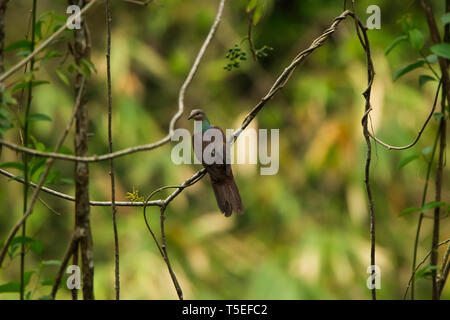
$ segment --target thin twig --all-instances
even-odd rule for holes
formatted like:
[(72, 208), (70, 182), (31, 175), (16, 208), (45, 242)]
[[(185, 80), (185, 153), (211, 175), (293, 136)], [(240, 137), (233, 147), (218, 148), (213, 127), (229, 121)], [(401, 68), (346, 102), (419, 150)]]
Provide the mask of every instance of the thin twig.
[[(413, 278), (415, 278), (417, 271), (425, 262), (431, 254), (432, 252), (432, 250), (430, 250), (420, 263), (417, 266), (412, 274), (410, 278), (406, 289), (404, 295), (404, 299), (406, 299), (407, 294)], [(437, 247), (439, 247), (446, 244), (450, 242), (450, 239), (448, 239), (440, 243), (438, 243)]]
[(153, 1), (154, 0), (146, 0), (143, 2), (142, 2), (135, 0), (121, 0), (128, 3), (130, 3), (135, 4), (143, 6), (147, 6), (149, 3)]
[[(444, 159), (446, 146), (446, 121), (445, 116), (440, 120), (441, 124), (440, 129), (440, 140), (438, 162), (438, 168), (436, 174), (436, 193), (435, 200), (440, 202), (442, 190), (443, 178)], [(432, 6), (430, 0), (421, 0), (421, 4), (423, 8), (427, 21), (432, 41), (434, 45), (441, 43), (441, 37), (433, 12)], [(445, 111), (446, 101), (450, 103), (450, 78), (448, 70), (448, 60), (438, 55), (438, 59), (443, 81), (443, 91), (441, 105), (441, 112), (445, 115)], [(438, 261), (438, 252), (437, 245), (439, 240), (440, 218), (440, 207), (436, 207), (434, 211), (433, 233), (432, 240), (432, 246), (430, 264), (433, 265), (437, 265)], [(440, 296), (440, 291), (438, 281), (437, 270), (432, 270), (432, 300), (439, 300)], [(445, 28), (444, 41), (448, 41), (450, 38), (449, 28)], [(450, 2), (446, 0), (446, 12), (449, 12), (450, 8)]]
[[(29, 115), (31, 107), (32, 100), (32, 96), (33, 88), (31, 80), (28, 85), (28, 90), (27, 101), (25, 109), (24, 120), (24, 141), (23, 139), (24, 146), (28, 146), (29, 136)], [(25, 183), (23, 186), (23, 214), (27, 213), (28, 199), (28, 188), (29, 174), (28, 170), (29, 160), (29, 155), (23, 152), (24, 179)], [(24, 243), (21, 244), (20, 261), (20, 300), (24, 300), (25, 289), (24, 286), (25, 258), (25, 245)], [(32, 8), (31, 31), (31, 51), (33, 51), (36, 43), (35, 38), (36, 11), (37, 9), (37, 0), (33, 0)], [(35, 59), (33, 57), (30, 61), (30, 70), (33, 75), (34, 69)], [(22, 237), (26, 237), (26, 225), (25, 220), (22, 226)]]
[(80, 233), (83, 231), (80, 229), (76, 229), (73, 234), (63, 259), (52, 287), (51, 296), (53, 300), (56, 298), (56, 294), (62, 279), (65, 270), (67, 265), (70, 258), (76, 251), (78, 244), (79, 239), (83, 236)]
[[(439, 128), (437, 132), (432, 151), (430, 159), (428, 163), (425, 183), (422, 195), (421, 208), (425, 205), (428, 189), (431, 172), (431, 170), (435, 156), (440, 134), (441, 127), (439, 124)], [(416, 264), (418, 248), (419, 241), (422, 224), (424, 216), (424, 211), (420, 211), (416, 234), (415, 237), (413, 255), (412, 269), (412, 273), (414, 273), (416, 269)], [(414, 300), (415, 288), (415, 278), (413, 278), (411, 285), (411, 299)]]
[[(111, 23), (112, 19), (111, 15), (110, 0), (106, 0), (107, 33), (107, 52), (106, 56), (107, 60), (107, 77), (108, 99), (108, 131), (109, 151), (111, 154), (113, 150), (112, 143), (112, 101), (111, 78), (111, 60), (110, 62), (111, 54)], [(120, 300), (120, 273), (119, 264), (120, 260), (119, 251), (119, 245), (117, 225), (117, 210), (115, 202), (115, 186), (114, 165), (112, 157), (109, 161), (110, 163), (111, 194), (113, 226), (114, 236), (115, 260), (115, 286), (116, 300)]]
[[(64, 200), (69, 200), (67, 201), (75, 202), (75, 197), (71, 196), (46, 187), (41, 187), (41, 191)], [(116, 206), (121, 207), (142, 207), (146, 204), (143, 202), (124, 202), (116, 201)], [(0, 169), (0, 174), (10, 178), (20, 183), (24, 183), (23, 179), (7, 171)], [(99, 206), (104, 207), (110, 206), (113, 204), (109, 201), (89, 201), (90, 206)], [(148, 202), (147, 206), (159, 206), (163, 204), (163, 200), (156, 200)], [(29, 181), (29, 185), (34, 188), (37, 188), (37, 184)]]
[[(364, 181), (369, 204), (370, 224), (370, 237), (371, 245), (370, 256), (371, 266), (376, 266), (376, 236), (375, 227), (376, 221), (374, 203), (370, 182), (370, 169), (372, 153), (372, 148), (368, 125), (368, 116), (372, 107), (371, 106), (371, 95), (372, 87), (375, 75), (374, 67), (371, 55), (370, 45), (367, 33), (367, 28), (362, 23), (356, 15), (354, 0), (352, 0), (353, 11), (352, 16), (356, 23), (356, 28), (359, 40), (366, 54), (367, 76), (368, 85), (366, 90), (364, 91), (363, 95), (365, 99), (365, 112), (362, 119), (363, 135), (367, 146)], [(376, 300), (375, 273), (375, 268), (372, 268), (372, 273), (373, 279), (371, 292), (372, 294), (372, 300)]]
[[(404, 150), (409, 149), (416, 145), (417, 143), (420, 139), (424, 131), (433, 115), (435, 111), (442, 83), (442, 77), (437, 88), (432, 108), (423, 125), (419, 131), (417, 136), (413, 142), (408, 145), (399, 147), (390, 145), (377, 138), (374, 133), (369, 131), (369, 134), (372, 139), (379, 144), (386, 148), (390, 150)], [(372, 110), (371, 108), (369, 112)]]

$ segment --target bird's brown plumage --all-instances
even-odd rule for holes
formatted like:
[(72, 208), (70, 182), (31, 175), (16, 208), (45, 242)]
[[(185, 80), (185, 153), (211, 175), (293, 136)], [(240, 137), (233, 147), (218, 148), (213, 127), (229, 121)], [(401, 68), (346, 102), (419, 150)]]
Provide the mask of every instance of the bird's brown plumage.
[[(242, 202), (232, 171), (229, 159), (226, 159), (229, 154), (226, 149), (230, 147), (226, 141), (226, 137), (222, 129), (216, 126), (209, 126), (209, 128), (201, 132), (194, 132), (192, 141), (196, 157), (201, 160), (208, 173), (218, 206), (221, 212), (227, 217), (231, 216), (233, 211), (240, 214), (244, 213)], [(207, 163), (203, 156), (203, 152), (208, 145), (212, 142), (208, 139), (204, 139), (204, 136), (210, 134), (209, 130), (218, 130), (216, 131), (222, 138), (222, 146), (212, 151), (214, 157), (214, 152), (218, 152), (218, 157), (223, 161), (219, 161), (212, 163)], [(209, 122), (201, 109), (192, 110), (190, 118), (198, 120), (206, 119)], [(203, 143), (197, 145), (194, 141), (200, 141)]]

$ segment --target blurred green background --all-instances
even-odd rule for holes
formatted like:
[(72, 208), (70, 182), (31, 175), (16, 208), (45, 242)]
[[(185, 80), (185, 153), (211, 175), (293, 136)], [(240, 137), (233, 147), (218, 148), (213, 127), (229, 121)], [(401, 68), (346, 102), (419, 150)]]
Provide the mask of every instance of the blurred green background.
[[(298, 68), (285, 88), (259, 113), (252, 126), (256, 128), (280, 128), (280, 170), (275, 176), (260, 176), (258, 165), (234, 165), (233, 169), (246, 211), (244, 215), (226, 219), (219, 213), (208, 179), (204, 179), (178, 196), (167, 209), (166, 227), (169, 256), (187, 299), (369, 299), (371, 294), (366, 285), (370, 253), (368, 210), (363, 179), (366, 147), (362, 134), (361, 119), (364, 108), (363, 92), (366, 86), (365, 57), (355, 33), (353, 21), (349, 20), (341, 24), (337, 33)], [(218, 0), (156, 0), (146, 8), (113, 0), (112, 63), (113, 95), (113, 138), (115, 150), (156, 141), (166, 134), (170, 119), (176, 111), (178, 91), (214, 19)], [(273, 82), (294, 57), (320, 35), (343, 10), (343, 1), (291, 0), (267, 1), (261, 19), (253, 31), (256, 48), (267, 45), (273, 48), (268, 57), (255, 62), (251, 59), (246, 40), (248, 20), (245, 10), (248, 0), (227, 1), (223, 20), (186, 95), (186, 112), (176, 126), (191, 129), (193, 125), (185, 119), (191, 109), (202, 106), (212, 123), (225, 128), (237, 128), (247, 113), (269, 89)], [(369, 31), (376, 74), (373, 90), (372, 126), (379, 137), (391, 144), (404, 146), (414, 139), (431, 107), (437, 82), (429, 82), (420, 88), (417, 79), (420, 74), (432, 74), (425, 69), (417, 70), (394, 82), (391, 78), (395, 71), (420, 57), (406, 41), (387, 56), (383, 53), (390, 43), (403, 32), (399, 21), (407, 13), (425, 36), (425, 54), (430, 45), (426, 22), (417, 1), (371, 1), (357, 1), (360, 18), (366, 22), (368, 5), (377, 4), (381, 9), (382, 29)], [(410, 276), (414, 239), (418, 217), (417, 213), (399, 217), (399, 213), (407, 207), (419, 206), (426, 172), (424, 156), (399, 170), (400, 161), (431, 146), (439, 123), (433, 118), (420, 142), (412, 149), (400, 152), (374, 146), (371, 176), (377, 221), (377, 263), (381, 269), (381, 289), (376, 291), (380, 299), (401, 299)], [(122, 299), (177, 299), (165, 265), (144, 224), (141, 208), (119, 208), (118, 218), (120, 243), (121, 295)], [(156, 150), (128, 155), (115, 160), (117, 200), (126, 201), (126, 193), (137, 189), (144, 197), (160, 186), (179, 184), (200, 169), (200, 165), (175, 165), (169, 160), (173, 143)], [(106, 36), (104, 0), (87, 13), (93, 43), (92, 60), (98, 71), (89, 79), (90, 155), (107, 153)], [(26, 258), (26, 270), (37, 270), (42, 260), (61, 260), (72, 234), (74, 205), (41, 192), (41, 198), (61, 215), (56, 215), (38, 201), (27, 226), (29, 235), (44, 242), (42, 254), (29, 253)], [(73, 89), (58, 78), (55, 69), (63, 61), (62, 57), (41, 65), (37, 78), (52, 82), (35, 88), (32, 111), (49, 115), (54, 121), (33, 123), (31, 134), (48, 147), (54, 146), (70, 115), (73, 102)], [(114, 241), (110, 208), (91, 207), (95, 254), (95, 294), (98, 299), (114, 299)], [(22, 214), (22, 185), (1, 176), (0, 181), (0, 239), (4, 240), (12, 226)], [(6, 45), (24, 38), (31, 1), (15, 0), (8, 7)], [(90, 200), (110, 200), (109, 163), (90, 164)], [(55, 165), (63, 181), (50, 186), (73, 196), (73, 162), (57, 161)], [(41, 279), (34, 274), (28, 289), (34, 289), (33, 299), (49, 294), (51, 287), (38, 285), (40, 280), (54, 278), (57, 267), (44, 267)], [(236, 44), (248, 53), (238, 70), (226, 71), (226, 52)], [(0, 272), (0, 283), (18, 280), (19, 259), (7, 260)], [(432, 220), (425, 218), (418, 256), (419, 262), (430, 250)], [(50, 10), (63, 16), (67, 6), (64, 1), (40, 0), (38, 4), (38, 15)], [(430, 298), (432, 284), (425, 278), (417, 281), (417, 298)], [(19, 160), (21, 156), (3, 147), (2, 162)], [(151, 224), (158, 233), (159, 211), (150, 207)], [(449, 219), (442, 219), (441, 242), (450, 234)], [(6, 55), (7, 69), (20, 59), (13, 50)], [(5, 139), (19, 143), (18, 129), (7, 131)], [(442, 201), (450, 202), (446, 167)], [(443, 1), (433, 1), (437, 19), (443, 14)], [(65, 53), (68, 41), (60, 41), (51, 47)], [(63, 288), (58, 293), (59, 299), (70, 299), (70, 292)], [(430, 184), (428, 202), (434, 198), (434, 178)], [(18, 294), (0, 294), (0, 299), (18, 299)], [(73, 150), (73, 133), (66, 140), (65, 146)], [(442, 298), (450, 299), (450, 288), (447, 284)], [(64, 37), (72, 40), (72, 31), (65, 31)], [(65, 72), (72, 84), (73, 75)]]

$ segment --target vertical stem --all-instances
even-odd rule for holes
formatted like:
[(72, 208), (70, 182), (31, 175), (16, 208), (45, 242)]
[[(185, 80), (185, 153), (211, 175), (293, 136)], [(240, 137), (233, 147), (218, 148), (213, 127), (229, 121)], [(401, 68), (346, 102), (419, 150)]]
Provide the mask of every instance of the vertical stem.
[[(78, 247), (81, 254), (83, 293), (84, 300), (94, 300), (94, 269), (93, 244), (90, 221), (89, 186), (89, 169), (87, 163), (79, 162), (75, 163), (75, 232), (80, 234), (79, 245)], [(78, 156), (87, 156), (88, 152), (88, 106), (87, 102), (86, 89), (82, 88), (83, 75), (77, 72), (75, 82), (75, 95), (82, 89), (80, 104), (76, 114), (75, 147), (75, 154)], [(90, 38), (87, 24), (83, 16), (81, 18), (81, 28), (74, 31), (74, 54), (76, 63), (79, 65), (82, 59), (90, 59)], [(69, 5), (77, 5), (83, 8), (87, 2), (86, 0), (69, 0)], [(77, 262), (78, 256), (75, 252), (73, 261)]]
[(10, 0), (0, 0), (0, 74), (4, 73), (5, 70), (4, 65), (4, 56), (5, 32), (6, 26), (5, 15), (7, 7), (8, 1)]
[[(414, 247), (413, 258), (412, 269), (411, 292), (411, 299), (414, 300), (415, 296), (415, 277), (417, 258), (418, 245), (419, 241), (421, 228), (423, 220), (424, 214), (421, 210), (419, 217), (417, 229), (415, 238)], [(432, 165), (435, 157), (437, 146), (439, 139), (440, 134), (441, 126), (439, 126), (433, 146), (432, 153), (428, 164), (427, 169), (426, 179), (423, 191), (421, 203), (422, 208), (425, 204), (429, 183), (431, 172)]]
[[(31, 79), (28, 86), (28, 95), (24, 119), (24, 146), (28, 148), (29, 128), (29, 121), (28, 121), (30, 110), (32, 98), (32, 79)], [(27, 213), (28, 189), (29, 176), (28, 173), (28, 155), (23, 152), (24, 175), (23, 200), (23, 214)], [(20, 299), (23, 300), (24, 298), (24, 283), (25, 261), (25, 246), (23, 241), (21, 246), (20, 261)], [(32, 26), (31, 51), (34, 51), (35, 43), (35, 35), (36, 13), (36, 0), (33, 0), (32, 15)], [(33, 57), (30, 62), (30, 70), (33, 75), (34, 69), (34, 65), (35, 61)], [(22, 237), (26, 237), (26, 222), (24, 222), (22, 228)]]
[[(436, 175), (436, 201), (440, 201), (441, 198), (444, 161), (446, 144), (446, 120), (444, 115), (441, 119), (438, 167)], [(432, 6), (430, 0), (420, 0), (425, 14), (429, 28), (433, 44), (437, 44), (441, 43), (441, 39), (435, 18), (434, 18)], [(442, 111), (445, 116), (445, 101), (450, 101), (450, 80), (448, 68), (448, 60), (442, 57), (438, 57), (439, 64), (443, 79), (443, 94), (441, 103)], [(434, 210), (432, 245), (431, 252), (430, 264), (436, 267), (438, 259), (438, 251), (439, 235), (440, 221), (439, 217), (440, 211), (439, 207)], [(437, 270), (432, 270), (432, 300), (439, 300), (439, 285), (437, 279)], [(448, 43), (450, 36), (449, 29), (447, 26), (445, 29), (444, 41)], [(450, 8), (450, 1), (446, 0), (446, 12), (449, 12)]]
[[(6, 23), (5, 18), (7, 7), (8, 0), (0, 0), (0, 74), (3, 74), (5, 70), (4, 63), (4, 55), (5, 35)], [(3, 99), (3, 93), (4, 87), (3, 83), (0, 83), (0, 104), (2, 103)], [(2, 146), (0, 146), (0, 156), (2, 151)], [(2, 138), (2, 134), (0, 132), (0, 138)]]
[[(446, 141), (446, 122), (445, 117), (442, 117), (440, 123), (440, 140), (439, 149), (438, 166), (436, 176), (436, 192), (435, 201), (439, 202), (441, 200), (443, 177), (444, 159), (445, 155)], [(438, 245), (439, 241), (440, 221), (440, 207), (436, 207), (434, 211), (433, 225), (432, 248), (430, 260), (430, 265), (434, 266), (438, 266)], [(432, 273), (432, 300), (439, 300), (439, 285), (437, 279), (437, 270), (433, 268)], [(441, 108), (442, 106), (441, 112), (445, 115), (445, 110), (446, 92), (444, 91), (442, 95)]]
[(183, 293), (180, 285), (175, 274), (175, 273), (172, 268), (171, 265), (167, 251), (167, 245), (166, 241), (164, 224), (165, 220), (165, 203), (160, 209), (160, 219), (161, 241), (161, 247), (164, 261), (165, 261), (168, 268), (169, 272), (170, 275), (178, 296), (179, 300), (183, 300)]
[[(110, 0), (106, 0), (107, 33), (107, 52), (106, 56), (107, 60), (107, 76), (108, 98), (108, 129), (109, 151), (111, 153), (113, 152), (112, 141), (112, 101), (111, 78), (111, 65), (110, 61), (111, 51), (111, 24), (112, 20), (111, 15)], [(120, 300), (120, 287), (119, 250), (119, 246), (117, 226), (117, 208), (115, 202), (115, 185), (114, 168), (113, 157), (110, 161), (111, 195), (113, 224), (114, 235), (115, 253), (115, 286), (116, 300)]]

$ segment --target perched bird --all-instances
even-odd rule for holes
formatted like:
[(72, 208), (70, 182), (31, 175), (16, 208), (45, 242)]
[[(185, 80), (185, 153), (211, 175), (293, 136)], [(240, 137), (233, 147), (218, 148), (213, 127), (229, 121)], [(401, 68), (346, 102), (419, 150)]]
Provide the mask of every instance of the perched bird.
[[(222, 129), (216, 126), (212, 126), (203, 110), (199, 109), (193, 109), (187, 120), (193, 119), (197, 121), (201, 121), (201, 126), (194, 126), (194, 132), (192, 140), (195, 155), (202, 163), (208, 172), (215, 195), (219, 209), (227, 217), (231, 216), (232, 211), (240, 214), (244, 214), (244, 211), (240, 195), (234, 179), (230, 163), (227, 159), (229, 145), (228, 144), (225, 135)], [(210, 136), (217, 133), (222, 139), (222, 143), (212, 150), (210, 154), (206, 154), (219, 161), (210, 162), (205, 161), (204, 150), (208, 150), (212, 148), (205, 149), (214, 141), (204, 137)], [(194, 143), (199, 140), (201, 143)]]

